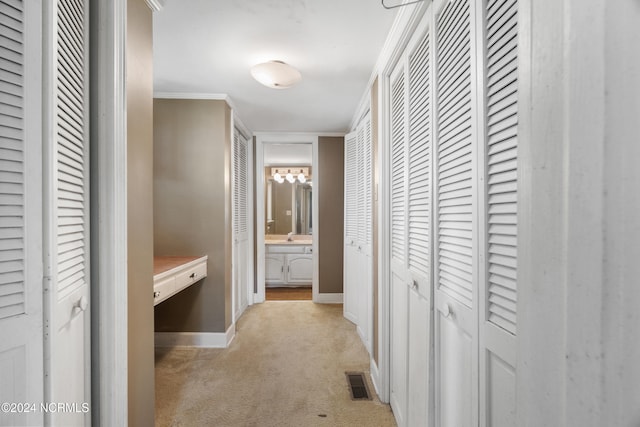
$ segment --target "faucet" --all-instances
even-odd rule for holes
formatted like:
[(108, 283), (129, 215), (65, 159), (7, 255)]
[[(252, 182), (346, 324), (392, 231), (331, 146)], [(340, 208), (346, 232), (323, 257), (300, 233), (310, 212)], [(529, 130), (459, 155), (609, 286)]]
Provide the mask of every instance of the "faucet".
[(287, 241), (293, 241), (292, 234), (293, 236), (293, 232), (289, 232), (287, 235)]

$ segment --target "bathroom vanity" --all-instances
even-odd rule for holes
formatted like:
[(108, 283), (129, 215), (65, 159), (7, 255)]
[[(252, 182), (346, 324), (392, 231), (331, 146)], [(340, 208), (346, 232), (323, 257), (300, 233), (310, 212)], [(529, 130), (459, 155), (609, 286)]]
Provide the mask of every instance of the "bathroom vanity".
[(265, 240), (265, 282), (266, 286), (296, 286), (311, 285), (313, 278), (313, 265), (312, 242), (309, 236), (294, 236), (294, 240), (288, 241), (285, 235), (283, 238), (269, 238)]
[(196, 257), (164, 256), (160, 257), (156, 256), (154, 259), (154, 306), (192, 285), (207, 276), (207, 264), (208, 256)]

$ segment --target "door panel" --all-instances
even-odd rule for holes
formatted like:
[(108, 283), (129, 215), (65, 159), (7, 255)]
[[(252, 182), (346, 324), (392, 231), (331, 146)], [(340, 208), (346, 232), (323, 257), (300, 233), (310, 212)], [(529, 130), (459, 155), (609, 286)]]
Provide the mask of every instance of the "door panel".
[(233, 247), (234, 289), (234, 319), (238, 319), (244, 311), (248, 305), (248, 260), (249, 256), (248, 231), (248, 143), (239, 130), (234, 127), (233, 144), (233, 219), (234, 243)]
[[(49, 48), (53, 53), (49, 67), (53, 83), (50, 109), (51, 117), (47, 161), (48, 166), (46, 207), (48, 215), (46, 274), (50, 279), (48, 286), (48, 318), (45, 331), (48, 355), (45, 366), (47, 385), (45, 399), (50, 402), (67, 402), (79, 405), (90, 400), (90, 340), (89, 191), (89, 125), (88, 120), (89, 88), (89, 5), (87, 0), (58, 0), (49, 5), (48, 18), (54, 33)], [(88, 411), (45, 413), (45, 418), (53, 425), (87, 425), (90, 419)]]
[(478, 219), (476, 150), (474, 141), (477, 136), (475, 81), (474, 55), (471, 42), (473, 6), (469, 0), (438, 2), (435, 20), (435, 74), (436, 88), (435, 111), (436, 139), (434, 148), (435, 164), (435, 223), (434, 268), (435, 278), (434, 303), (435, 319), (435, 371), (437, 377), (435, 390), (436, 424), (443, 427), (478, 426), (478, 253), (477, 224)]
[(486, 375), (487, 379), (486, 396), (486, 403), (487, 407), (486, 416), (486, 425), (493, 427), (510, 427), (516, 425), (516, 383), (515, 368), (488, 349), (486, 352)]
[(407, 426), (427, 426), (430, 417), (428, 411), (429, 407), (430, 349), (430, 320), (431, 316), (429, 300), (422, 297), (420, 293), (415, 290), (409, 290), (409, 335), (408, 376)]
[(477, 416), (474, 416), (474, 406), (473, 401), (474, 397), (473, 364), (476, 359), (473, 347), (475, 343), (473, 337), (458, 325), (454, 315), (445, 316), (442, 312), (438, 312), (436, 321), (437, 333), (436, 349), (439, 362), (439, 368), (437, 372), (438, 406), (436, 412), (436, 425), (443, 427), (471, 427), (477, 425)]
[(407, 408), (408, 342), (407, 329), (408, 331), (408, 315), (407, 311), (408, 303), (408, 289), (405, 278), (392, 273), (390, 298), (391, 298), (391, 337), (391, 351), (390, 355), (391, 375), (390, 403), (399, 426), (405, 426)]

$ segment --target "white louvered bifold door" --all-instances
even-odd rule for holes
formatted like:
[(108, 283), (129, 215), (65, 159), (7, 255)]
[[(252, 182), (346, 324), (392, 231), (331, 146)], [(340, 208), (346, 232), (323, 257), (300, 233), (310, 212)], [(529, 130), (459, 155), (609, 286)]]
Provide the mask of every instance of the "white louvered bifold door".
[(358, 316), (359, 311), (358, 308), (359, 301), (358, 288), (358, 256), (357, 249), (358, 227), (358, 150), (358, 142), (357, 131), (345, 135), (345, 158), (344, 162), (345, 178), (345, 202), (344, 217), (345, 215), (344, 244), (343, 298), (344, 304), (343, 309), (345, 318), (357, 325), (359, 321)]
[(372, 314), (372, 299), (373, 301), (371, 244), (372, 232), (372, 150), (370, 113), (368, 112), (358, 123), (356, 132), (358, 146), (357, 150), (358, 178), (358, 220), (357, 259), (356, 263), (358, 270), (356, 281), (356, 287), (358, 295), (357, 302), (357, 330), (367, 350), (371, 352), (371, 335), (373, 319)]
[(408, 373), (407, 426), (425, 426), (431, 424), (432, 416), (429, 412), (429, 402), (431, 355), (431, 315), (432, 295), (431, 264), (431, 184), (433, 127), (432, 122), (432, 38), (430, 32), (431, 28), (432, 8), (430, 8), (414, 35), (408, 46), (407, 68), (408, 72), (408, 122), (407, 200), (407, 247), (408, 305)]
[[(88, 124), (89, 92), (89, 30), (89, 2), (84, 0), (59, 0), (50, 5), (48, 20), (53, 30), (52, 41), (52, 63), (48, 64), (51, 73), (50, 126), (47, 144), (51, 150), (48, 154), (48, 195), (46, 202), (50, 223), (47, 231), (49, 254), (45, 267), (50, 280), (48, 287), (49, 322), (46, 332), (49, 358), (45, 368), (48, 380), (46, 392), (47, 402), (90, 402), (90, 375), (89, 244), (89, 128)], [(79, 412), (55, 412), (49, 415), (51, 423), (57, 425), (88, 425), (91, 414)]]
[(480, 314), (480, 384), (485, 393), (480, 396), (480, 426), (500, 427), (516, 425), (516, 312), (517, 290), (517, 174), (518, 76), (518, 0), (499, 1), (495, 0), (485, 0), (480, 23), (484, 28), (484, 39), (481, 47), (484, 76), (484, 116), (485, 138), (483, 164), (486, 183), (483, 193), (485, 207), (484, 234), (486, 241), (484, 248), (486, 252)]
[(390, 310), (390, 404), (399, 427), (406, 425), (407, 414), (408, 336), (408, 314), (407, 310), (409, 298), (407, 284), (409, 280), (407, 269), (407, 240), (406, 236), (407, 222), (407, 132), (407, 83), (406, 60), (401, 60), (395, 68), (390, 79), (391, 101), (390, 117), (391, 155), (389, 161), (390, 179), (390, 241), (391, 245)]
[(391, 403), (399, 426), (416, 426), (427, 425), (430, 421), (429, 407), (431, 336), (431, 311), (432, 291), (431, 268), (431, 184), (433, 127), (432, 122), (432, 46), (431, 26), (432, 12), (430, 7), (416, 29), (391, 77), (391, 108), (390, 112), (391, 134), (391, 155), (389, 162), (391, 179)]
[(457, 427), (476, 426), (478, 421), (478, 333), (477, 222), (478, 208), (476, 191), (477, 97), (474, 92), (476, 75), (473, 30), (474, 3), (469, 0), (453, 0), (437, 2), (435, 21), (435, 152), (434, 197), (436, 206), (434, 212), (435, 231), (434, 260), (435, 285), (434, 320), (436, 425), (443, 427)]
[[(42, 104), (41, 95), (42, 65), (41, 2), (14, 0), (0, 0), (0, 125), (0, 401), (19, 404), (30, 402), (39, 404), (44, 401), (43, 350), (42, 188)], [(43, 415), (38, 405), (37, 411), (0, 412), (0, 426), (44, 425)]]
[(233, 139), (233, 229), (234, 236), (233, 248), (234, 300), (234, 321), (239, 318), (248, 305), (248, 261), (249, 257), (248, 250), (248, 220), (249, 216), (248, 207), (248, 142), (239, 129), (234, 128)]

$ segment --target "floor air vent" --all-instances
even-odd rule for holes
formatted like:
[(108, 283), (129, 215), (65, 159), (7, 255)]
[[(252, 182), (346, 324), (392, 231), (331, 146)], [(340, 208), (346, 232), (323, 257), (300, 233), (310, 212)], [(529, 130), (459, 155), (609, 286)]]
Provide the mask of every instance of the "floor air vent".
[(348, 382), (352, 400), (371, 400), (371, 399), (367, 385), (363, 372), (346, 372), (347, 382)]

